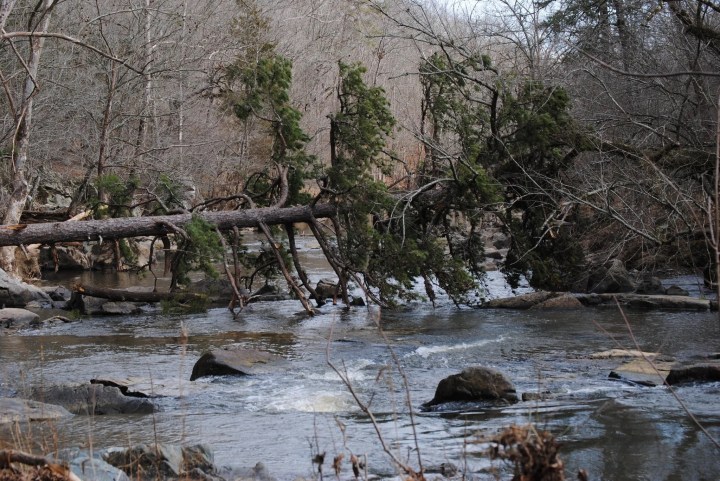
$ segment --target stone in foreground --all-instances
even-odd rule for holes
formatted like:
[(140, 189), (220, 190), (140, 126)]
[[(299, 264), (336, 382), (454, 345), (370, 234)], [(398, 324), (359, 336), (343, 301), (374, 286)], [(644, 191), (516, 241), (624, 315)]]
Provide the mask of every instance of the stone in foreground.
[(513, 403), (518, 402), (516, 391), (512, 383), (501, 373), (493, 369), (482, 367), (472, 367), (464, 370), (459, 374), (452, 375), (440, 381), (436, 390), (434, 398), (423, 405), (424, 409), (441, 404), (452, 402), (475, 402), (484, 401)]
[(66, 417), (72, 416), (72, 414), (62, 407), (30, 400), (15, 398), (4, 398), (0, 397), (0, 424), (9, 423), (49, 420), (54, 420)]
[(192, 381), (203, 377), (227, 375), (241, 376), (257, 374), (261, 371), (263, 367), (272, 362), (281, 359), (280, 357), (267, 352), (251, 349), (247, 349), (235, 346), (232, 346), (220, 349), (213, 349), (204, 353), (196, 363), (193, 368), (190, 379)]

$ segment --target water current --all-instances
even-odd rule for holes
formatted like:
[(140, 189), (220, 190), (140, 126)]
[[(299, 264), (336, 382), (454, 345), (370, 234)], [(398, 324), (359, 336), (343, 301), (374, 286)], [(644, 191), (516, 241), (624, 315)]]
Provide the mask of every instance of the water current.
[[(29, 386), (84, 382), (97, 377), (138, 377), (146, 379), (159, 394), (171, 394), (153, 399), (162, 410), (154, 416), (76, 416), (66, 421), (28, 426), (21, 435), (0, 430), (0, 436), (19, 436), (27, 445), (104, 447), (125, 446), (152, 441), (210, 444), (218, 465), (250, 467), (260, 460), (278, 480), (290, 480), (313, 473), (312, 456), (326, 451), (326, 474), (332, 457), (340, 453), (367, 455), (370, 473), (389, 478), (397, 474), (384, 454), (375, 429), (327, 361), (345, 373), (356, 393), (372, 409), (387, 447), (411, 464), (417, 464), (417, 449), (425, 466), (453, 463), (477, 479), (496, 479), (493, 471), (505, 465), (487, 458), (485, 439), (509, 425), (531, 423), (556, 435), (562, 444), (561, 454), (571, 479), (580, 467), (588, 471), (590, 479), (611, 481), (720, 480), (720, 454), (666, 387), (641, 387), (607, 379), (617, 360), (590, 358), (593, 353), (619, 347), (636, 348), (625, 323), (616, 309), (589, 309), (569, 311), (521, 311), (458, 309), (447, 303), (435, 309), (423, 302), (398, 311), (325, 305), (314, 318), (301, 315), (298, 301), (251, 304), (235, 321), (226, 309), (216, 308), (202, 314), (169, 315), (156, 311), (129, 317), (90, 317), (65, 325), (0, 336), (0, 394), (20, 393)], [(627, 315), (639, 348), (685, 359), (720, 351), (720, 325), (714, 312), (631, 311)], [(491, 366), (507, 374), (519, 392), (551, 392), (550, 400), (522, 402), (511, 406), (476, 406), (467, 411), (421, 413), (419, 405), (432, 398), (438, 381), (471, 365)], [(194, 363), (205, 349), (235, 344), (270, 351), (284, 358), (282, 362), (253, 377), (219, 377), (188, 381)], [(720, 438), (720, 383), (677, 387), (676, 395), (715, 438)], [(314, 281), (329, 274), (319, 263), (309, 272)], [(505, 288), (498, 280), (488, 286), (497, 295)], [(124, 277), (118, 284), (148, 281)], [(342, 478), (352, 478), (347, 465)]]

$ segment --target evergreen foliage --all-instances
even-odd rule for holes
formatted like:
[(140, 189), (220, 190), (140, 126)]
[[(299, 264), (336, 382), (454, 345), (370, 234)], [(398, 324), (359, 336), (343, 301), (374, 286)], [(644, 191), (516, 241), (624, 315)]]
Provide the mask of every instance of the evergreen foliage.
[[(467, 228), (445, 230), (453, 257), (473, 269), (482, 258), (481, 244), (472, 238), (482, 227), (483, 212), (494, 211), (503, 218), (513, 240), (505, 268), (512, 282), (517, 283), (521, 275), (527, 275), (534, 287), (564, 290), (583, 266), (583, 251), (574, 236), (565, 228), (560, 232), (548, 228), (545, 221), (560, 203), (549, 183), (558, 179), (571, 161), (569, 141), (573, 126), (569, 113), (569, 97), (563, 89), (534, 81), (516, 82), (513, 76), (502, 74), (486, 55), (454, 59), (442, 52), (429, 57), (420, 69), (424, 95), (423, 107), (425, 140), (428, 147), (428, 157), (420, 171), (425, 185), (449, 178), (440, 194), (445, 196), (446, 216), (455, 211), (466, 216)], [(500, 208), (500, 187), (504, 193), (506, 210)], [(435, 216), (438, 202), (430, 205)]]
[(214, 226), (197, 215), (193, 215), (192, 219), (185, 227), (184, 235), (178, 235), (177, 249), (173, 256), (171, 288), (177, 288), (179, 284), (187, 284), (189, 280), (190, 271), (200, 271), (211, 278), (217, 278), (218, 274), (215, 265), (224, 254), (223, 245), (217, 234)]
[[(271, 148), (271, 159), (277, 166), (288, 168), (289, 204), (308, 202), (310, 198), (302, 192), (304, 181), (312, 176), (316, 159), (306, 153), (304, 148), (309, 138), (300, 126), (302, 115), (292, 104), (289, 93), (292, 81), (292, 63), (284, 57), (267, 52), (267, 56), (259, 59), (255, 64), (239, 68), (236, 64), (228, 69), (230, 78), (237, 81), (241, 86), (241, 91), (228, 96), (235, 114), (240, 121), (247, 121), (252, 117), (267, 125), (267, 133)], [(248, 192), (259, 205), (268, 205), (272, 203), (273, 186), (269, 172), (252, 180), (248, 184)]]

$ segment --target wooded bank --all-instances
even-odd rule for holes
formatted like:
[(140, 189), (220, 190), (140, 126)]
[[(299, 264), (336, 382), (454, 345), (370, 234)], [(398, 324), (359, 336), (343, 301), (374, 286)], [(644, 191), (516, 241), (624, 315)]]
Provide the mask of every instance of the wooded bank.
[[(6, 246), (78, 241), (93, 241), (102, 239), (125, 238), (144, 236), (155, 236), (173, 233), (172, 226), (182, 229), (192, 220), (192, 214), (184, 214), (147, 217), (132, 217), (72, 222), (59, 222), (38, 224), (0, 225), (0, 246)], [(271, 207), (219, 212), (204, 212), (197, 215), (222, 230), (228, 230), (234, 227), (256, 227), (261, 223), (273, 225), (302, 222), (309, 222), (314, 218), (327, 218), (335, 213), (336, 207), (328, 203), (312, 206), (303, 206), (280, 208)]]

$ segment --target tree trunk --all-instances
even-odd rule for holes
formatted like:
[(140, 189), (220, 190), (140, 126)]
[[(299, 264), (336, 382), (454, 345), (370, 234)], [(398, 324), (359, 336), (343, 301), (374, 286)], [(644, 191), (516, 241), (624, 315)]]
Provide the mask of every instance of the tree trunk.
[[(192, 214), (182, 214), (164, 216), (117, 218), (76, 222), (49, 223), (41, 224), (0, 225), (0, 246), (14, 246), (38, 243), (43, 244), (73, 241), (89, 241), (107, 239), (116, 239), (141, 236), (161, 236), (173, 232), (167, 225), (172, 225), (182, 229), (192, 220)], [(313, 207), (303, 206), (280, 208), (269, 207), (235, 211), (211, 212), (196, 214), (221, 230), (230, 230), (234, 227), (258, 227), (260, 223), (272, 225), (301, 222), (311, 223), (313, 219), (332, 217), (336, 212), (335, 206), (328, 204), (318, 204)]]
[(180, 302), (186, 302), (203, 299), (202, 294), (189, 292), (153, 292), (135, 291), (78, 285), (74, 289), (74, 293), (94, 297), (106, 299), (110, 301), (121, 302), (158, 302), (166, 300), (174, 300)]
[[(12, 170), (13, 174), (12, 193), (5, 212), (3, 224), (15, 224), (19, 222), (26, 203), (29, 191), (26, 177), (27, 163), (29, 152), (34, 97), (39, 87), (37, 81), (40, 59), (44, 43), (44, 37), (29, 37), (30, 50), (21, 102), (18, 109), (15, 113), (16, 126), (14, 140), (14, 150), (12, 154)], [(0, 249), (0, 267), (10, 274), (16, 274), (18, 270), (15, 260), (15, 247), (5, 247)], [(34, 30), (44, 32), (48, 30), (54, 0), (43, 0), (37, 12), (41, 20)], [(1, 10), (4, 17), (6, 4), (4, 3)], [(4, 22), (7, 17), (0, 19)]]

